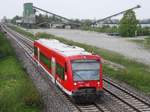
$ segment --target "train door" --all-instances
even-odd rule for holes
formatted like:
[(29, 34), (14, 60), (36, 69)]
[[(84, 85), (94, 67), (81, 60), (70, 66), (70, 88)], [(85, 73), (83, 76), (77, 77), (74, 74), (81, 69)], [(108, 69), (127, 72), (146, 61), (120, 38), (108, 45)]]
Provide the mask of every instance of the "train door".
[(56, 83), (56, 76), (55, 78), (56, 72), (56, 61), (54, 57), (52, 57), (52, 63), (51, 64), (52, 72), (53, 78), (54, 76), (53, 82)]

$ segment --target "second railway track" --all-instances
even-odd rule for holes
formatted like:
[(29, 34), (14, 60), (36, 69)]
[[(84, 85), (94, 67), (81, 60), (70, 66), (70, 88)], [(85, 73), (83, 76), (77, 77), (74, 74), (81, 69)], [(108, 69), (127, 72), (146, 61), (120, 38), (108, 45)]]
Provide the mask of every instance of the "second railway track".
[(115, 83), (111, 80), (107, 79), (102, 80), (104, 81), (104, 85), (107, 85), (107, 89), (106, 86), (105, 86), (104, 90), (114, 97), (121, 101), (125, 104), (127, 108), (131, 107), (133, 111), (142, 112), (150, 112), (150, 103), (146, 101), (147, 100), (141, 98), (135, 95), (137, 94), (133, 93), (132, 92), (127, 90), (128, 89), (123, 88)]

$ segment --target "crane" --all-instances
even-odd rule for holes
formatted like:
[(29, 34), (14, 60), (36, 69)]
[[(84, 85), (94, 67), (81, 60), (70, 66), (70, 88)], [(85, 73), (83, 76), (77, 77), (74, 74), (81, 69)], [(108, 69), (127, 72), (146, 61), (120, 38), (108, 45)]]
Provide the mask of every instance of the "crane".
[[(81, 26), (81, 24), (79, 23), (77, 23), (73, 21), (72, 20), (62, 16), (56, 14), (45, 10), (37, 7), (36, 6), (32, 6), (34, 10), (39, 10), (43, 12), (47, 13), (55, 17), (59, 18), (66, 24), (68, 24), (72, 26), (75, 26), (76, 28)], [(106, 20), (111, 20), (111, 18), (122, 14), (130, 10), (134, 10), (142, 7), (139, 5), (138, 5), (134, 7), (120, 12), (112, 15), (104, 18), (102, 19), (100, 19), (91, 23), (91, 26), (96, 26), (98, 23), (103, 22)]]
[(37, 7), (35, 6), (33, 6), (34, 11), (35, 10), (39, 10), (43, 12), (47, 13), (55, 17), (59, 18), (66, 24), (68, 24), (72, 26), (73, 28), (73, 26), (78, 27), (81, 25), (77, 23), (76, 23), (70, 19), (67, 18), (56, 14), (45, 10)]
[(122, 14), (130, 10), (134, 10), (142, 7), (139, 5), (136, 6), (135, 7), (125, 10), (126, 11), (122, 11), (118, 13), (112, 15), (104, 18), (102, 19), (100, 19), (96, 21), (91, 24), (92, 26), (97, 25), (97, 24), (106, 20), (110, 20), (111, 18)]

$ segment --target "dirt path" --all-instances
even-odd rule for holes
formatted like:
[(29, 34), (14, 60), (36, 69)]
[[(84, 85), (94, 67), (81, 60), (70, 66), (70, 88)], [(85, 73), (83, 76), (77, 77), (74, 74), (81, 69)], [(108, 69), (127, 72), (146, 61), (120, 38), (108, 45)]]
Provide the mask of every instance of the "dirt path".
[(57, 29), (35, 29), (37, 30), (31, 29), (33, 30), (29, 30), (34, 33), (39, 32), (44, 32), (48, 33), (65, 38), (71, 40), (78, 42), (84, 43), (106, 49), (113, 51), (114, 51), (123, 55), (127, 57), (135, 60), (139, 62), (141, 62), (145, 64), (150, 65), (150, 52), (137, 45), (134, 43), (126, 41), (127, 40), (122, 38), (116, 37), (112, 37), (102, 33), (91, 32), (76, 30)]

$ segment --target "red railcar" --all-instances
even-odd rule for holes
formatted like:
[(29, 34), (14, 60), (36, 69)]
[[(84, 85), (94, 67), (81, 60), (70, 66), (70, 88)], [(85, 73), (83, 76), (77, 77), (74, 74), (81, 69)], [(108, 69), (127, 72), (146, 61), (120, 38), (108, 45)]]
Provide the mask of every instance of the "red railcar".
[(87, 52), (82, 48), (75, 46), (70, 46), (62, 43), (57, 40), (43, 39), (39, 39), (34, 42), (34, 58), (43, 69), (47, 72), (51, 79), (54, 84), (58, 85), (61, 89), (63, 91), (70, 96), (72, 96), (75, 100), (77, 99), (90, 100), (94, 98), (96, 98), (97, 94), (101, 93), (103, 89), (102, 74), (102, 68), (101, 57), (97, 55), (94, 55), (88, 52)]

